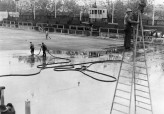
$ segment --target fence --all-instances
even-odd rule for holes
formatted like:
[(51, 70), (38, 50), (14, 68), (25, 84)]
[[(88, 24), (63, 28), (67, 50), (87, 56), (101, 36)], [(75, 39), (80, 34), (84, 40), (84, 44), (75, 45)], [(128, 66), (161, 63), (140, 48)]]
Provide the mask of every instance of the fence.
[(104, 38), (108, 38), (106, 37), (111, 38), (117, 38), (115, 37), (119, 38), (123, 36), (124, 32), (124, 30), (122, 29), (108, 28), (100, 28), (99, 31), (100, 35), (98, 35)]
[(30, 22), (18, 22), (18, 28), (21, 29), (29, 30), (33, 29), (33, 24)]
[(30, 30), (43, 32), (48, 31), (54, 33), (54, 32), (57, 33), (69, 34), (73, 35), (86, 36), (93, 36), (98, 37), (98, 36), (102, 38), (119, 38), (123, 35), (124, 31), (122, 29), (112, 28), (95, 28), (88, 26), (84, 26), (68, 25), (54, 24), (40, 23), (36, 23), (36, 25), (32, 25), (34, 24), (31, 22), (22, 22), (8, 21), (6, 20), (2, 22), (1, 26), (5, 27), (21, 29), (26, 30)]
[(32, 23), (30, 22), (20, 22), (10, 21), (4, 20), (6, 21), (3, 21), (1, 26), (5, 27), (14, 28), (21, 29), (30, 30), (34, 29), (34, 27)]

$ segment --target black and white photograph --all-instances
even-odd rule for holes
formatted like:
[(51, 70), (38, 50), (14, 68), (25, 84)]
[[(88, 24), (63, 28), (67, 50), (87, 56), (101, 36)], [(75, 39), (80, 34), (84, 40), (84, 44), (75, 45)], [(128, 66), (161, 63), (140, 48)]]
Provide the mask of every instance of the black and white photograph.
[(164, 54), (164, 0), (0, 0), (0, 114), (164, 114)]

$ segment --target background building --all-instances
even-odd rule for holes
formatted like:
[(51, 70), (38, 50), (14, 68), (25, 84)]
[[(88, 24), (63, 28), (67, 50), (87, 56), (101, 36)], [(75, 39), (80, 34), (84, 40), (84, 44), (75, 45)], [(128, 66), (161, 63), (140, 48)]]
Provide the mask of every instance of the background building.
[(90, 22), (101, 21), (105, 21), (106, 23), (107, 19), (107, 9), (103, 8), (89, 8), (89, 16)]

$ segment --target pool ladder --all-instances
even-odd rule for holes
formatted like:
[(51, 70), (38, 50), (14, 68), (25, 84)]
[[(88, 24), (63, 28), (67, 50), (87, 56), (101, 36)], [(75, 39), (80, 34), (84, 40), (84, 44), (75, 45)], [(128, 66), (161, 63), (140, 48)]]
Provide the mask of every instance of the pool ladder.
[[(126, 59), (126, 54), (130, 54), (130, 52), (126, 52), (124, 51), (122, 55), (123, 55), (122, 60), (120, 67), (120, 69), (118, 75), (118, 80), (116, 83), (116, 87), (114, 93), (114, 95), (110, 112), (110, 114), (153, 114), (152, 100), (151, 98), (150, 85), (149, 80), (148, 69), (146, 59), (146, 55), (144, 38), (142, 22), (142, 17), (140, 11), (139, 13), (138, 20), (140, 20), (140, 24), (141, 30), (142, 40), (138, 41), (139, 36), (138, 38), (139, 30), (138, 32), (139, 26), (138, 24), (135, 33), (136, 31), (136, 36), (134, 36), (134, 41), (133, 39), (134, 44), (134, 48), (132, 53), (133, 59), (133, 61), (129, 60), (128, 62)], [(135, 57), (140, 54), (141, 56), (139, 59)], [(142, 49), (140, 48), (139, 50), (139, 46), (141, 46), (142, 44)]]

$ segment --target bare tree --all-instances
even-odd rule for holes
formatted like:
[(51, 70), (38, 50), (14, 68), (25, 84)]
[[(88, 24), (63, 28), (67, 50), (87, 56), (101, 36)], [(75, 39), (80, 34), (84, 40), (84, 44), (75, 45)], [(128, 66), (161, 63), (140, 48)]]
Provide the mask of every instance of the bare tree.
[(2, 0), (4, 1), (0, 1), (0, 11), (2, 11), (15, 12), (16, 10), (16, 6), (13, 0)]
[(121, 0), (118, 0), (115, 4), (115, 18), (119, 18), (117, 19), (121, 18), (124, 18), (125, 13), (126, 9), (125, 6)]
[(24, 0), (20, 0), (18, 3), (18, 10), (20, 14), (20, 15), (26, 12), (30, 12), (32, 9), (30, 2), (31, 1)]
[(91, 7), (90, 2), (91, 4), (91, 0), (82, 0), (83, 5), (82, 8), (82, 12), (87, 13), (88, 13), (89, 8)]
[(62, 5), (59, 9), (60, 12), (62, 13), (66, 13), (70, 15), (72, 15), (79, 14), (81, 9), (80, 10), (80, 6), (77, 4), (76, 0), (63, 0)]

